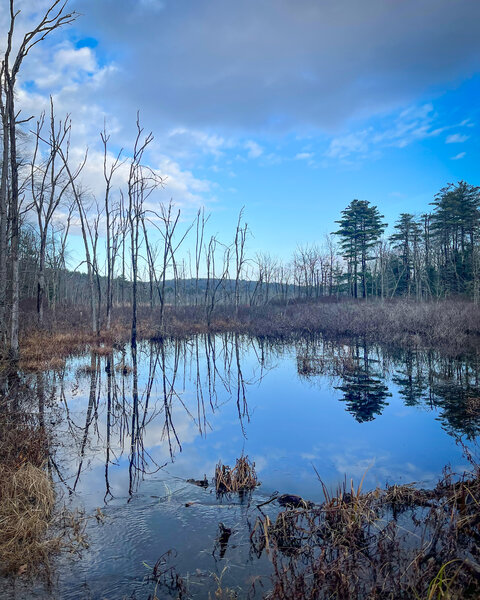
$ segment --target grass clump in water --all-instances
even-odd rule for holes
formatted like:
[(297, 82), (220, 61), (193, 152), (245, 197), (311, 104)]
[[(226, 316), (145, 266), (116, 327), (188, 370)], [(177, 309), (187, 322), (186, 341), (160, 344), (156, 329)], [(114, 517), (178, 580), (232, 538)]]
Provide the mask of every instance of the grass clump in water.
[(248, 456), (242, 456), (236, 460), (236, 465), (232, 468), (226, 465), (222, 465), (221, 460), (216, 466), (214, 479), (217, 494), (222, 494), (236, 492), (243, 492), (252, 490), (260, 484), (255, 470), (255, 463), (250, 461)]
[(480, 597), (480, 469), (475, 465), (473, 473), (457, 478), (447, 469), (437, 486), (431, 490), (420, 489), (412, 485), (391, 486), (366, 492), (344, 485), (331, 495), (324, 486), (325, 502), (307, 509), (281, 511), (274, 521), (267, 514), (257, 518), (251, 533), (252, 549), (258, 557), (266, 551), (273, 566), (272, 587), (264, 598), (282, 600), (290, 598), (352, 600), (432, 600), (436, 599), (455, 600)]

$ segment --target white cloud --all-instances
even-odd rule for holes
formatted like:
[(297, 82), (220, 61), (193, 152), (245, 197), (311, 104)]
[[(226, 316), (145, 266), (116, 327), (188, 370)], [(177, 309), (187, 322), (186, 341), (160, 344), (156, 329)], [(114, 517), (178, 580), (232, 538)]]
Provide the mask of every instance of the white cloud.
[(462, 159), (466, 156), (466, 152), (461, 152), (456, 155), (452, 157), (452, 160), (458, 160)]
[(178, 157), (187, 157), (193, 154), (202, 154), (211, 155), (217, 158), (222, 157), (226, 149), (233, 144), (220, 135), (208, 133), (204, 131), (182, 127), (176, 127), (169, 131), (167, 135), (168, 151), (174, 154)]
[(374, 131), (370, 130), (363, 130), (358, 132), (348, 134), (336, 137), (332, 139), (325, 154), (326, 158), (339, 159), (343, 159), (348, 157), (352, 154), (365, 154), (369, 148), (369, 139)]
[(248, 157), (251, 158), (256, 158), (260, 157), (263, 153), (263, 149), (259, 144), (252, 140), (249, 140), (245, 142), (244, 146), (248, 151)]
[(413, 106), (403, 110), (397, 115), (389, 115), (378, 125), (366, 128), (333, 138), (324, 154), (325, 158), (345, 160), (352, 155), (359, 157), (371, 156), (380, 149), (389, 147), (404, 148), (417, 141), (429, 138), (437, 137), (449, 127), (436, 125), (439, 118), (432, 104), (428, 103), (418, 106)]
[(306, 160), (308, 161), (314, 158), (315, 154), (312, 152), (300, 152), (295, 155), (295, 160)]
[(462, 143), (468, 140), (470, 136), (462, 134), (461, 134), (455, 133), (457, 134), (452, 134), (448, 136), (447, 135), (446, 142), (447, 144), (456, 143)]
[[(111, 161), (122, 145), (127, 162), (116, 173), (113, 193), (117, 195), (120, 188), (125, 189), (128, 178), (128, 157), (135, 135), (135, 113), (126, 118), (124, 114), (113, 115), (103, 101), (103, 93), (119, 74), (119, 67), (113, 62), (102, 64), (97, 55), (98, 49), (89, 47), (76, 48), (71, 41), (61, 41), (53, 45), (39, 44), (25, 62), (17, 89), (17, 107), (22, 109), (22, 115), (38, 118), (43, 110), (49, 116), (51, 94), (54, 101), (54, 107), (57, 121), (70, 115), (72, 122), (72, 131), (70, 155), (72, 165), (78, 164), (89, 147), (88, 158), (81, 175), (81, 184), (88, 198), (96, 197), (101, 202), (104, 194), (103, 155), (100, 140), (100, 133), (106, 120), (112, 152), (109, 156)], [(197, 176), (191, 168), (185, 166), (193, 156), (204, 155), (220, 158), (231, 143), (222, 136), (197, 129), (177, 126), (161, 132), (154, 140), (144, 158), (148, 165), (165, 180), (165, 186), (154, 193), (149, 199), (151, 208), (158, 207), (160, 202), (169, 202), (171, 198), (177, 207), (188, 213), (200, 207), (215, 202), (214, 185), (211, 181)], [(28, 130), (35, 128), (34, 120), (25, 125)], [(58, 220), (66, 217), (59, 212)]]

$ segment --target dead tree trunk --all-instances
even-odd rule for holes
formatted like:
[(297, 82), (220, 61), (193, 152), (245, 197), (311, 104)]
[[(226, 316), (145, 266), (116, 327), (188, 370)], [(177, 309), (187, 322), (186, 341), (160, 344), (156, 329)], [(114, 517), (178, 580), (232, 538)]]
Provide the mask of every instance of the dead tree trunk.
[[(0, 92), (3, 97), (4, 112), (3, 119), (4, 130), (7, 134), (9, 155), (8, 159), (10, 179), (10, 235), (11, 297), (11, 313), (9, 351), (12, 359), (17, 360), (19, 352), (18, 338), (19, 334), (19, 237), (20, 233), (19, 220), (19, 192), (16, 135), (16, 126), (22, 122), (18, 119), (15, 108), (15, 94), (17, 77), (23, 61), (33, 47), (44, 39), (51, 33), (62, 26), (73, 22), (78, 17), (75, 12), (68, 14), (64, 13), (67, 2), (62, 0), (57, 0), (51, 3), (36, 27), (26, 33), (20, 41), (16, 55), (12, 57), (12, 50), (16, 21), (20, 11), (15, 9), (15, 0), (9, 0), (9, 27), (1, 71)], [(6, 173), (7, 163), (2, 163), (2, 173)]]

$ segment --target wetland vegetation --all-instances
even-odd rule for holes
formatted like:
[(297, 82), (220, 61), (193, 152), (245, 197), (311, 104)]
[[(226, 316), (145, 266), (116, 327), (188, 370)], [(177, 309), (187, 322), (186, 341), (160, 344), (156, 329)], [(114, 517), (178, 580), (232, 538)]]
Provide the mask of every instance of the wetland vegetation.
[[(64, 553), (53, 559), (51, 575), (57, 597), (155, 597), (246, 597), (331, 597), (419, 597), (448, 592), (452, 598), (477, 589), (478, 559), (476, 555), (478, 480), (475, 452), (480, 420), (480, 365), (477, 353), (452, 356), (439, 350), (383, 345), (361, 338), (334, 340), (317, 335), (283, 339), (224, 333), (139, 342), (135, 352), (128, 343), (107, 351), (92, 350), (65, 358), (65, 363), (47, 371), (35, 370), (3, 382), (11, 418), (28, 414), (33, 423), (42, 423), (48, 444), (47, 471), (57, 484), (57, 504), (74, 513), (80, 508), (87, 517), (73, 556)], [(12, 580), (4, 580), (4, 593), (12, 593)]]
[[(379, 208), (364, 200), (352, 199), (325, 240), (299, 244), (290, 260), (278, 260), (267, 251), (249, 256), (250, 229), (242, 208), (231, 237), (209, 233), (210, 218), (202, 208), (191, 219), (170, 203), (155, 203), (155, 192), (166, 183), (146, 160), (153, 138), (137, 119), (131, 148), (118, 149), (105, 125), (101, 133), (102, 198), (95, 197), (81, 181), (89, 154), (69, 152), (73, 124), (68, 116), (58, 117), (52, 98), (49, 114), (36, 115), (35, 125), (19, 118), (17, 77), (31, 49), (79, 17), (61, 2), (52, 1), (32, 30), (24, 34), (15, 0), (9, 0), (9, 22), (0, 70), (1, 161), (0, 200), (0, 593), (4, 598), (220, 598), (421, 600), (475, 598), (480, 592), (480, 474), (476, 445), (480, 426), (480, 189), (464, 181), (447, 184), (431, 200), (431, 209), (419, 215), (401, 213), (389, 231)], [(74, 266), (68, 255), (72, 236), (81, 242)]]

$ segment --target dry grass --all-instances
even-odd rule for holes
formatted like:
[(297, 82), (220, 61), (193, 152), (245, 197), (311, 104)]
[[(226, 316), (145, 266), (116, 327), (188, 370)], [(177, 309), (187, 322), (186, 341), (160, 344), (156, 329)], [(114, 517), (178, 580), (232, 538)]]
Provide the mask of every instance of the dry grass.
[(44, 469), (35, 466), (29, 463), (25, 463), (18, 469), (14, 471), (4, 467), (0, 467), (0, 480), (1, 484), (0, 499), (0, 560), (1, 570), (5, 574), (21, 574), (36, 568), (40, 565), (47, 565), (49, 556), (52, 552), (60, 550), (61, 539), (57, 537), (47, 537), (47, 532), (51, 521), (55, 500), (52, 482)]
[(473, 475), (456, 480), (448, 470), (434, 490), (419, 489), (412, 485), (392, 486), (363, 493), (360, 486), (356, 489), (345, 484), (331, 495), (325, 487), (325, 501), (320, 505), (307, 509), (281, 511), (273, 522), (267, 515), (258, 518), (251, 532), (252, 550), (259, 556), (266, 550), (273, 565), (272, 588), (265, 598), (286, 600), (291, 598), (353, 600), (430, 600), (442, 598), (452, 600), (480, 597), (480, 472), (476, 466)]
[(253, 490), (259, 483), (255, 470), (255, 463), (252, 463), (247, 456), (243, 456), (236, 460), (236, 465), (232, 468), (226, 465), (222, 465), (221, 461), (216, 465), (214, 479), (217, 494), (221, 494), (237, 492), (243, 492)]
[(97, 372), (98, 368), (96, 364), (93, 366), (90, 364), (86, 364), (78, 367), (75, 372), (77, 377), (85, 376), (90, 375)]
[[(406, 299), (357, 301), (344, 299), (340, 301), (325, 301), (293, 302), (286, 305), (275, 304), (259, 307), (241, 306), (237, 315), (233, 306), (219, 306), (208, 324), (203, 306), (166, 306), (164, 328), (159, 330), (159, 309), (143, 305), (139, 307), (137, 332), (139, 339), (157, 340), (172, 337), (180, 338), (197, 334), (233, 332), (254, 335), (287, 338), (293, 336), (322, 333), (326, 338), (359, 337), (372, 341), (398, 345), (411, 344), (442, 349), (450, 355), (480, 348), (480, 308), (471, 302), (456, 300), (421, 302)], [(25, 315), (20, 344), (22, 369), (35, 370), (62, 368), (65, 357), (83, 352), (89, 348), (100, 354), (108, 354), (112, 349), (129, 341), (131, 333), (131, 307), (116, 308), (113, 313), (112, 328), (108, 331), (102, 329), (98, 336), (91, 332), (86, 321), (87, 309), (80, 307), (69, 309), (54, 325), (41, 330), (31, 326), (35, 315)], [(299, 363), (299, 372), (314, 375), (319, 366), (306, 361)]]
[(115, 371), (125, 376), (131, 373), (132, 371), (132, 367), (126, 363), (120, 362), (115, 367)]
[(465, 411), (467, 415), (472, 418), (480, 417), (480, 397), (467, 396), (466, 401)]
[(93, 353), (99, 356), (108, 356), (112, 354), (113, 350), (113, 346), (105, 345), (107, 346), (103, 346), (97, 345), (99, 346), (92, 346), (90, 349)]
[(123, 325), (119, 323), (114, 325), (108, 332), (104, 331), (98, 336), (82, 328), (75, 329), (71, 327), (66, 331), (50, 331), (35, 329), (24, 331), (20, 341), (20, 367), (27, 371), (33, 371), (63, 368), (67, 357), (83, 353), (89, 350), (98, 355), (105, 356), (113, 351), (114, 346), (122, 345), (129, 339), (130, 331), (127, 322)]
[[(72, 543), (77, 544), (83, 540), (80, 534), (82, 527), (81, 520), (76, 516), (69, 514), (55, 515), (55, 495), (53, 482), (46, 469), (48, 453), (48, 439), (44, 430), (23, 414), (3, 412), (0, 418), (0, 574), (5, 575), (41, 574), (50, 578), (50, 556), (65, 547), (72, 548)], [(66, 526), (70, 534), (66, 537)]]

